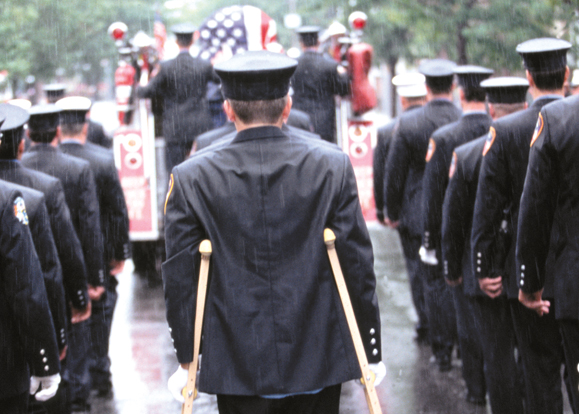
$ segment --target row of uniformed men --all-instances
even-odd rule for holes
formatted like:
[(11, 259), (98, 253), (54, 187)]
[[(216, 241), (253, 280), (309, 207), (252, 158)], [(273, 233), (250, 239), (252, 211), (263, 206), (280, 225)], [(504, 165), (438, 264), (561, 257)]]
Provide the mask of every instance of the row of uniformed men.
[[(526, 41), (516, 46), (526, 68), (527, 79), (509, 77), (491, 78), (492, 70), (475, 66), (458, 66), (443, 60), (426, 61), (419, 69), (426, 84), (417, 84), (416, 75), (393, 79), (400, 87), (401, 102), (405, 111), (396, 121), (380, 129), (375, 158), (375, 191), (379, 221), (398, 229), (407, 265), (414, 303), (419, 317), (418, 338), (429, 341), (441, 371), (450, 370), (453, 345), (457, 337), (469, 402), (484, 406), (487, 392), (493, 413), (562, 413), (561, 366), (565, 364), (569, 399), (574, 411), (579, 412), (578, 376), (579, 350), (579, 279), (573, 273), (573, 265), (579, 256), (576, 227), (579, 189), (576, 162), (579, 145), (576, 139), (579, 124), (575, 115), (579, 102), (575, 97), (563, 99), (569, 72), (566, 62), (566, 54), (571, 45), (564, 40), (544, 38)], [(459, 79), (461, 112), (451, 101), (454, 75)], [(529, 107), (526, 101), (527, 91), (534, 100)]]
[[(87, 141), (87, 117), (91, 104), (89, 98), (69, 97), (55, 100), (64, 93), (64, 88), (58, 86), (47, 91), (47, 98), (57, 103), (31, 107), (27, 110), (12, 104), (0, 104), (2, 119), (0, 149), (0, 192), (2, 219), (0, 254), (1, 302), (0, 321), (4, 338), (0, 343), (0, 369), (3, 373), (0, 383), (0, 405), (6, 413), (36, 412), (63, 413), (89, 410), (88, 401), (91, 386), (106, 395), (111, 389), (108, 343), (116, 295), (116, 275), (122, 271), (124, 261), (130, 254), (128, 235), (128, 215), (122, 190), (110, 150)], [(24, 138), (26, 125), (31, 147), (25, 152)]]

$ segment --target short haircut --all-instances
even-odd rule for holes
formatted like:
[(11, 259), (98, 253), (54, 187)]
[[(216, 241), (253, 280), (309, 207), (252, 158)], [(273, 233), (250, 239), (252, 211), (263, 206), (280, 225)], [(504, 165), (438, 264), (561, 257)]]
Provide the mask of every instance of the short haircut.
[(62, 123), (61, 126), (60, 124), (61, 128), (62, 135), (67, 136), (74, 136), (79, 135), (82, 131), (85, 124), (86, 123)]
[(17, 158), (19, 145), (22, 140), (24, 131), (24, 127), (20, 127), (15, 129), (4, 132), (1, 139), (0, 148), (0, 159), (6, 159), (8, 160)]
[(489, 103), (493, 106), (496, 118), (502, 117), (521, 110), (525, 109), (525, 102), (518, 103), (513, 103), (509, 104), (501, 103)]
[(300, 41), (304, 47), (313, 47), (318, 45), (318, 37), (316, 33), (316, 36), (302, 36), (300, 39)]
[(268, 124), (274, 124), (278, 122), (281, 117), (288, 100), (288, 95), (274, 100), (242, 101), (228, 99), (232, 109), (237, 117), (245, 124), (261, 123)]
[(552, 71), (540, 71), (542, 72), (529, 71), (530, 74), (534, 81), (537, 88), (541, 90), (548, 91), (558, 90), (562, 88), (565, 80), (566, 66), (564, 68)]
[(176, 38), (176, 42), (178, 46), (183, 48), (186, 47), (191, 46), (191, 45), (193, 41), (193, 34), (189, 35), (177, 35)]
[(462, 87), (464, 93), (465, 99), (468, 102), (485, 102), (486, 98), (486, 93), (484, 89), (482, 88), (466, 88)]
[(30, 138), (33, 142), (40, 143), (51, 143), (55, 137), (57, 132), (57, 130), (56, 129), (50, 130), (36, 131), (29, 129), (28, 134)]
[(438, 94), (449, 93), (452, 89), (454, 79), (452, 76), (434, 77), (426, 76), (426, 84), (433, 94)]

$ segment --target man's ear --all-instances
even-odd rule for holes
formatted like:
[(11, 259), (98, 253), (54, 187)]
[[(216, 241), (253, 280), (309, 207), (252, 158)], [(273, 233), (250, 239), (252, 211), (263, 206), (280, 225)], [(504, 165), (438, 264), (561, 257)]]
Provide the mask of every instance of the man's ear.
[(282, 118), (284, 122), (288, 119), (291, 109), (292, 105), (292, 101), (293, 103), (291, 96), (288, 96), (288, 98), (286, 104), (282, 113)]
[(223, 104), (223, 108), (226, 115), (229, 121), (234, 122), (235, 122), (236, 118), (236, 116), (228, 100), (225, 100)]

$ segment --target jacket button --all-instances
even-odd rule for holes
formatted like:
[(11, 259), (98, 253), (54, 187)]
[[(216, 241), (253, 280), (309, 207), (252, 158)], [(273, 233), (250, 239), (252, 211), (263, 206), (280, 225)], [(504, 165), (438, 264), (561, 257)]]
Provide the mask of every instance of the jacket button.
[(44, 368), (45, 371), (49, 371), (49, 367), (47, 364)]
[(376, 343), (376, 339), (374, 338), (372, 338), (370, 342), (371, 345), (375, 345)]
[(40, 350), (40, 355), (44, 355), (45, 354), (45, 350), (43, 349)]
[(524, 286), (524, 280), (521, 280), (520, 283), (521, 286)]
[(42, 360), (42, 362), (46, 363), (47, 362), (47, 358), (45, 356)]
[(378, 353), (378, 350), (376, 349), (375, 348), (372, 352), (372, 353), (375, 357)]
[(374, 335), (375, 334), (375, 330), (376, 329), (372, 328), (370, 330), (370, 335)]

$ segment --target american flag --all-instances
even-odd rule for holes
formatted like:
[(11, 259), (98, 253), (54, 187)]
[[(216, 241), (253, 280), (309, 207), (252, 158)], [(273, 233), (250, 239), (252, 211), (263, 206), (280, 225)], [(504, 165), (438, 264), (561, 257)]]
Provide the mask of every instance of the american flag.
[(199, 44), (199, 57), (205, 60), (212, 60), (218, 52), (235, 54), (247, 51), (263, 50), (276, 43), (277, 29), (275, 21), (260, 9), (256, 7), (247, 5), (225, 7), (218, 10), (205, 20), (199, 30), (200, 35)]
[(159, 60), (162, 60), (164, 56), (164, 47), (167, 36), (165, 25), (163, 24), (160, 13), (156, 12), (155, 14), (153, 32), (154, 30), (155, 45), (158, 55)]

